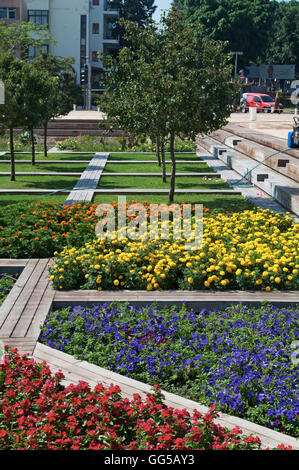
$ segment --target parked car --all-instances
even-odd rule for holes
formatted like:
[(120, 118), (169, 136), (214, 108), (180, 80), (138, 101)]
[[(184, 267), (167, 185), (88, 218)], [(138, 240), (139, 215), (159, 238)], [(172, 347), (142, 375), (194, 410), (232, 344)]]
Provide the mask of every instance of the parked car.
[[(255, 107), (257, 108), (257, 112), (271, 112), (275, 105), (275, 100), (271, 96), (267, 94), (255, 93), (246, 93), (243, 95), (245, 99), (243, 107), (242, 108), (242, 112), (248, 112), (250, 107)], [(283, 106), (280, 102), (279, 107), (281, 113), (283, 110)]]

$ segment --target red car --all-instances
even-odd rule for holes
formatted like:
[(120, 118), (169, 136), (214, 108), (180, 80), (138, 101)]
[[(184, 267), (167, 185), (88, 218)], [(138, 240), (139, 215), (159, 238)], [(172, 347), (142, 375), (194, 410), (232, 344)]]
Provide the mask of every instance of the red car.
[[(275, 100), (270, 95), (257, 93), (246, 93), (243, 95), (246, 101), (242, 107), (241, 105), (242, 112), (247, 112), (249, 111), (249, 107), (255, 107), (257, 108), (257, 112), (266, 112), (264, 113), (271, 112), (271, 111), (275, 106)], [(279, 110), (275, 110), (273, 109), (274, 112), (278, 111), (282, 112), (283, 110), (283, 106), (280, 102), (279, 106)]]

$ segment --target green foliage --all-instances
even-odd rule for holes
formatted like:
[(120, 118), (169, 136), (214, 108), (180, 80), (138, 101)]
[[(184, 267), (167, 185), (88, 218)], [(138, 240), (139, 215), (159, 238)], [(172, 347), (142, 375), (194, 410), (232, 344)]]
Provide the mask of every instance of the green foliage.
[(167, 17), (163, 16), (160, 27), (152, 23), (143, 28), (133, 22), (121, 20), (120, 23), (126, 31), (125, 38), (131, 46), (121, 49), (117, 58), (108, 60), (105, 65), (108, 70), (106, 90), (102, 98), (101, 108), (106, 113), (108, 122), (133, 136), (146, 135), (164, 141), (169, 138), (172, 163), (172, 173), (170, 185), (169, 202), (173, 201), (176, 168), (174, 150), (175, 135), (195, 140), (197, 134), (210, 132), (223, 126), (230, 114), (236, 88), (229, 81), (231, 73), (230, 56), (224, 52), (224, 44), (201, 36), (201, 27), (187, 26), (179, 9), (173, 8)]
[(298, 72), (299, 24), (299, 9), (297, 0), (285, 1), (259, 0), (176, 0), (175, 2), (183, 11), (186, 22), (201, 27), (202, 35), (215, 40), (228, 41), (227, 51), (243, 51), (244, 55), (239, 58), (240, 67), (253, 63), (258, 64), (262, 63), (295, 64)]
[(11, 54), (20, 54), (21, 58), (26, 59), (28, 58), (28, 52), (30, 47), (34, 47), (41, 51), (45, 43), (46, 44), (53, 41), (47, 28), (43, 26), (36, 25), (32, 23), (22, 22), (19, 24), (13, 23), (8, 25), (4, 22), (0, 22), (0, 53)]

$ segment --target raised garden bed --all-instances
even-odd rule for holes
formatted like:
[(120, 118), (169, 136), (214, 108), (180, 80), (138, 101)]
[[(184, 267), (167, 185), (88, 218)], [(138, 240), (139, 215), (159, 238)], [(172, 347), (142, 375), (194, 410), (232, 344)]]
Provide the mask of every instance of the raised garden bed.
[(48, 346), (71, 355), (76, 359), (85, 361), (151, 385), (159, 384), (162, 389), (208, 406), (215, 405), (218, 410), (297, 437), (299, 429), (298, 424), (299, 403), (296, 394), (296, 383), (299, 369), (291, 361), (291, 345), (296, 339), (299, 314), (299, 306), (282, 309), (268, 305), (255, 308), (244, 306), (233, 306), (221, 312), (215, 312), (204, 309), (198, 313), (186, 310), (185, 306), (159, 309), (152, 305), (139, 308), (128, 304), (108, 303), (87, 308), (79, 305), (71, 308), (50, 312), (44, 324), (39, 341)]
[[(269, 297), (269, 293), (260, 294), (256, 293), (212, 293), (204, 295), (190, 292), (170, 292), (163, 294), (151, 292), (94, 292), (82, 291), (66, 293), (53, 291), (48, 279), (47, 268), (47, 260), (1, 260), (2, 267), (9, 265), (24, 269), (17, 284), (6, 300), (6, 309), (0, 309), (0, 343), (10, 345), (25, 353), (28, 353), (39, 361), (47, 361), (53, 371), (62, 369), (66, 375), (63, 384), (78, 383), (82, 380), (94, 385), (101, 383), (108, 387), (111, 383), (119, 385), (123, 397), (133, 398), (137, 391), (143, 399), (151, 390), (150, 386), (140, 382), (91, 364), (86, 361), (81, 361), (61, 351), (56, 351), (37, 342), (40, 330), (48, 313), (65, 305), (89, 305), (122, 299), (136, 305), (144, 305), (158, 299), (157, 305), (181, 305), (182, 297), (186, 299), (186, 308), (194, 307), (197, 312), (205, 305), (212, 304), (218, 296), (218, 306), (232, 305), (238, 303), (238, 299), (242, 302), (255, 305), (260, 305), (262, 300)], [(296, 448), (296, 440), (283, 434), (233, 416), (221, 413), (215, 421), (231, 430), (237, 426), (241, 428), (245, 435), (257, 434), (261, 440), (263, 448), (267, 447), (274, 448), (281, 444)], [(192, 414), (195, 408), (204, 413), (208, 412), (208, 408), (195, 402), (164, 391), (166, 405), (181, 409), (187, 409)], [(271, 297), (276, 299), (276, 304), (281, 307), (285, 306), (285, 294), (271, 293)], [(289, 304), (299, 304), (299, 299), (297, 293), (288, 293)]]

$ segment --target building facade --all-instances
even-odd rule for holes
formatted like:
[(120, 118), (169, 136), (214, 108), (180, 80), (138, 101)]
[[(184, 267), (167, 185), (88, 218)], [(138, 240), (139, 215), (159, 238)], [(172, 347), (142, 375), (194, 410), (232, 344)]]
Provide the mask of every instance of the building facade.
[(15, 23), (20, 23), (24, 18), (24, 13), (26, 6), (25, 8), (24, 0), (0, 0), (0, 21), (5, 21), (6, 24)]
[[(101, 91), (100, 82), (103, 76), (103, 67), (101, 56), (114, 53), (118, 50), (119, 42), (115, 28), (118, 18), (118, 12), (112, 0), (0, 0), (0, 18), (8, 23), (27, 21), (40, 25), (47, 26), (54, 42), (43, 46), (46, 51), (60, 57), (73, 57), (78, 83), (80, 83), (80, 76), (85, 64), (89, 71), (89, 79), (90, 91)], [(29, 55), (33, 56), (39, 52), (31, 48)]]

